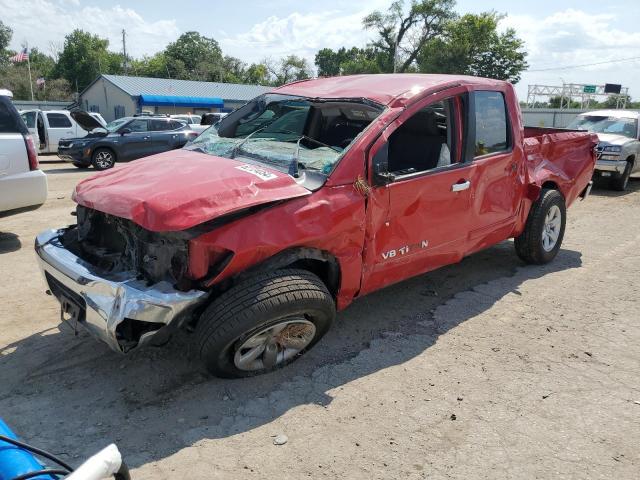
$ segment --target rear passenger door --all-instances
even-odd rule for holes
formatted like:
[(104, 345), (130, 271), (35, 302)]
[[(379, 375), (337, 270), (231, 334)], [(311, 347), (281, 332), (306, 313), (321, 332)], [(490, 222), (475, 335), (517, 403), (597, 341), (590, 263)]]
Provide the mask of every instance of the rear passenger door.
[(182, 147), (186, 142), (186, 138), (181, 131), (184, 127), (185, 123), (171, 119), (151, 119), (150, 121), (153, 130), (152, 134), (153, 148), (154, 153), (158, 153)]
[(372, 155), (370, 169), (374, 172), (372, 182), (375, 186), (371, 192), (367, 218), (364, 271), (361, 292), (365, 293), (406, 278), (459, 260), (463, 255), (468, 229), (473, 192), (472, 183), (474, 165), (467, 161), (463, 133), (468, 101), (466, 92), (453, 95), (440, 94), (440, 99), (425, 100), (407, 110), (383, 132), (382, 136), (371, 148)]
[(44, 112), (48, 126), (48, 152), (53, 153), (57, 153), (59, 140), (63, 138), (73, 138), (76, 134), (71, 118), (63, 113), (53, 112)]
[(475, 251), (510, 237), (524, 192), (524, 170), (525, 164), (521, 146), (522, 138), (514, 138), (518, 133), (514, 131), (511, 119), (516, 118), (517, 112), (509, 114), (508, 105), (515, 105), (515, 98), (508, 102), (507, 96), (513, 93), (507, 89), (503, 91), (477, 90), (471, 93), (471, 114), (472, 118), (470, 135), (473, 143), (473, 163), (476, 167), (472, 181), (475, 185), (472, 207), (472, 227), (469, 233), (468, 253)]

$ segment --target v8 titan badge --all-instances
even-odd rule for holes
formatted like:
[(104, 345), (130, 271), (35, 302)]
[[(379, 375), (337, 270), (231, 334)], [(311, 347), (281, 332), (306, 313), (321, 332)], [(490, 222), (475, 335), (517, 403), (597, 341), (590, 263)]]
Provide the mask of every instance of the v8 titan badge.
[(428, 247), (428, 240), (423, 240), (419, 243), (417, 243), (390, 250), (382, 253), (383, 260), (388, 260), (399, 257), (412, 254), (417, 252)]

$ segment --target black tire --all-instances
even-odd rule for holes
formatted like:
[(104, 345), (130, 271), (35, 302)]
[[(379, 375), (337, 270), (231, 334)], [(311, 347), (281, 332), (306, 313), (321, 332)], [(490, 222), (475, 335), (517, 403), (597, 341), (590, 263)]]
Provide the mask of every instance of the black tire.
[(114, 152), (110, 149), (101, 147), (96, 149), (93, 153), (92, 158), (92, 163), (93, 167), (97, 170), (104, 170), (112, 168), (115, 164), (116, 160), (116, 156)]
[(631, 161), (627, 161), (627, 164), (623, 173), (615, 176), (611, 179), (610, 186), (613, 190), (620, 191), (624, 191), (626, 190), (633, 166), (633, 164)]
[[(305, 270), (291, 269), (283, 269), (254, 276), (240, 283), (224, 293), (209, 305), (202, 314), (196, 328), (196, 339), (199, 356), (209, 372), (216, 376), (227, 378), (239, 378), (257, 375), (282, 367), (296, 359), (315, 345), (329, 329), (335, 318), (335, 303), (325, 284), (314, 274)], [(246, 340), (266, 329), (293, 317), (302, 318), (315, 326), (314, 336), (308, 345), (294, 357), (272, 367), (255, 370), (246, 370), (238, 368), (234, 361), (234, 356)]]
[[(531, 264), (545, 264), (553, 260), (557, 254), (561, 246), (565, 230), (566, 222), (566, 207), (564, 199), (559, 191), (552, 189), (542, 189), (539, 199), (533, 204), (529, 213), (524, 231), (519, 236), (515, 238), (515, 247), (517, 255), (525, 262)], [(559, 207), (561, 218), (561, 222), (558, 236), (554, 246), (548, 250), (543, 247), (543, 233), (545, 229), (545, 219), (548, 213), (555, 206)]]
[(74, 166), (80, 169), (85, 169), (89, 168), (90, 165), (83, 164), (75, 162), (72, 162), (73, 166)]

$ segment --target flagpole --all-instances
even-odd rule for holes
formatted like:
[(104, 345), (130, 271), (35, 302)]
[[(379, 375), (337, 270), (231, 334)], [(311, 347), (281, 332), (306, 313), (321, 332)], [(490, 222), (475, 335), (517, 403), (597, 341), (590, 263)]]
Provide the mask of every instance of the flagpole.
[(28, 53), (28, 46), (27, 49), (27, 59), (28, 67), (29, 79), (31, 95), (31, 100), (34, 101), (33, 84), (31, 75), (30, 62), (29, 56)]

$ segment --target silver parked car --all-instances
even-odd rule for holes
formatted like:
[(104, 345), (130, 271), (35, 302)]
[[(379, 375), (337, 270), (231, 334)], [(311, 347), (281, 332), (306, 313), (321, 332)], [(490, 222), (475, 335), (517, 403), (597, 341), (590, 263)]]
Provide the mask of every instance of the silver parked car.
[(625, 110), (597, 110), (588, 112), (578, 115), (567, 127), (571, 129), (586, 130), (596, 133), (600, 139), (597, 148), (597, 161), (595, 169), (595, 175), (610, 178), (610, 185), (614, 190), (624, 191), (627, 187), (630, 175), (640, 172), (640, 135), (639, 124), (640, 112)]

